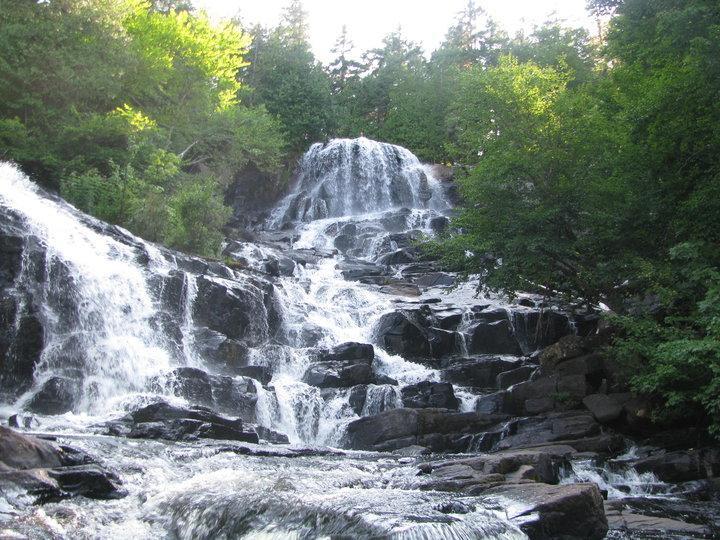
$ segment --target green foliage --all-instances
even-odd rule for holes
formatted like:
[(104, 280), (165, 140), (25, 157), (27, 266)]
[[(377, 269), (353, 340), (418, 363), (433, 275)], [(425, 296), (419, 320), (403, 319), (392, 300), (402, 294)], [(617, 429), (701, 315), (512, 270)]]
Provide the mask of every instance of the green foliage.
[(189, 179), (181, 185), (172, 198), (169, 205), (170, 217), (170, 229), (168, 235), (168, 244), (178, 249), (210, 256), (218, 254), (218, 249), (223, 237), (220, 230), (230, 216), (231, 210), (223, 205), (223, 200), (212, 178), (194, 177)]
[(449, 108), (447, 149), (453, 159), (465, 165), (459, 179), (465, 204), (454, 224), (459, 232), (430, 246), (455, 268), (482, 274), (488, 287), (510, 291), (534, 289), (592, 303), (604, 302), (617, 313), (613, 320), (623, 331), (611, 351), (633, 374), (633, 387), (658, 399), (657, 419), (704, 423), (719, 437), (720, 375), (720, 197), (720, 108), (716, 105), (720, 89), (720, 8), (710, 0), (626, 0), (622, 2), (592, 2), (597, 11), (613, 12), (605, 46), (598, 52), (583, 33), (547, 27), (512, 42), (508, 48), (515, 56), (501, 58), (498, 66), (476, 65), (461, 70)]
[[(40, 182), (59, 191), (79, 208), (154, 240), (213, 254), (218, 244), (219, 219), (200, 219), (197, 233), (208, 235), (205, 241), (185, 231), (193, 221), (187, 212), (174, 212), (180, 193), (198, 194), (207, 208), (214, 208), (204, 190), (190, 190), (186, 174), (203, 171), (203, 181), (216, 192), (229, 184), (240, 170), (252, 164), (266, 172), (278, 172), (286, 156), (281, 124), (262, 107), (248, 107), (238, 101), (242, 88), (238, 77), (251, 39), (232, 23), (212, 24), (203, 12), (194, 12), (187, 2), (172, 0), (58, 0), (13, 2), (0, 0), (0, 138), (3, 159), (13, 159)], [(220, 207), (218, 217), (228, 213)]]

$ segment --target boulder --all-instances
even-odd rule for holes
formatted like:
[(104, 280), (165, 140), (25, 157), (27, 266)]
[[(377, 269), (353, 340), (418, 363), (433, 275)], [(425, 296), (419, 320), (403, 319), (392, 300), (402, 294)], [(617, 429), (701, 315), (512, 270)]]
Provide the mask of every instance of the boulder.
[(413, 262), (416, 260), (415, 256), (407, 249), (403, 248), (390, 253), (385, 254), (381, 256), (377, 259), (377, 263), (383, 265), (394, 265), (405, 264)]
[[(515, 485), (504, 485), (491, 488), (483, 493), (483, 497), (498, 498), (500, 503), (506, 510), (509, 519), (517, 523), (531, 540), (552, 540), (560, 538), (567, 540), (599, 540), (604, 538), (608, 530), (608, 525), (604, 510), (603, 499), (599, 489), (595, 484), (550, 485), (539, 483), (527, 483)], [(507, 505), (508, 499), (516, 504)]]
[(639, 473), (652, 472), (661, 480), (667, 482), (680, 482), (710, 478), (717, 478), (720, 474), (720, 448), (701, 448), (667, 452), (662, 451), (654, 455), (633, 462), (632, 465)]
[(515, 335), (524, 353), (527, 354), (555, 343), (565, 336), (572, 335), (574, 330), (570, 320), (567, 315), (551, 310), (520, 310), (512, 312), (512, 325)]
[(123, 497), (127, 494), (121, 487), (121, 481), (116, 475), (100, 466), (88, 455), (68, 447), (60, 447), (52, 443), (33, 436), (19, 433), (7, 428), (0, 427), (0, 489), (4, 492), (17, 489), (25, 490), (31, 495), (35, 496), (38, 503), (54, 501), (74, 496), (83, 496), (95, 499), (114, 499)]
[(65, 413), (71, 410), (80, 392), (82, 384), (80, 380), (61, 376), (54, 376), (47, 380), (33, 396), (27, 404), (26, 408), (31, 411), (39, 414), (56, 415)]
[(389, 410), (373, 416), (364, 417), (352, 422), (348, 425), (343, 441), (345, 447), (358, 450), (390, 451), (414, 445), (426, 447), (435, 452), (449, 451), (453, 452), (466, 451), (472, 441), (471, 435), (485, 431), (505, 417), (454, 412), (443, 409), (417, 409), (401, 408)]
[(276, 312), (272, 299), (272, 284), (256, 279), (250, 279), (247, 283), (243, 283), (204, 276), (199, 276), (197, 280), (197, 293), (193, 309), (193, 317), (196, 324), (222, 334), (233, 340), (242, 341), (250, 346), (256, 346), (263, 343), (276, 332), (280, 319)]
[(496, 380), (496, 387), (500, 389), (506, 389), (516, 384), (530, 380), (530, 378), (537, 369), (535, 366), (523, 366), (507, 371), (498, 374)]
[(321, 349), (315, 353), (315, 361), (306, 371), (303, 377), (303, 382), (321, 388), (340, 388), (373, 383), (376, 379), (371, 366), (374, 359), (374, 347), (370, 344), (351, 342), (347, 342), (329, 349)]
[(391, 354), (397, 354), (407, 358), (428, 358), (431, 353), (431, 346), (426, 332), (408, 312), (402, 311), (395, 311), (382, 316), (375, 327), (374, 334), (378, 344)]
[(519, 355), (523, 353), (513, 331), (510, 321), (504, 320), (488, 321), (484, 320), (472, 327), (469, 333), (468, 349), (471, 354), (496, 354)]
[(193, 404), (206, 406), (238, 415), (245, 420), (251, 422), (255, 420), (255, 408), (257, 400), (257, 389), (251, 379), (243, 377), (235, 377), (212, 375), (200, 369), (188, 367), (174, 369), (165, 379), (165, 386), (170, 388), (175, 394), (184, 398)]
[(622, 406), (616, 401), (610, 397), (604, 394), (592, 394), (587, 396), (583, 399), (583, 403), (596, 419), (599, 422), (603, 424), (611, 423), (619, 418), (622, 412)]
[(456, 279), (453, 275), (442, 272), (431, 272), (433, 273), (426, 274), (413, 278), (413, 282), (418, 286), (427, 288), (432, 287), (450, 287), (456, 284)]
[(424, 381), (413, 385), (407, 386), (402, 389), (402, 396), (403, 406), (409, 408), (442, 408), (456, 410), (459, 408), (459, 402), (454, 393), (452, 385), (448, 383)]
[(573, 335), (569, 335), (562, 338), (555, 343), (546, 348), (542, 353), (540, 359), (540, 363), (544, 370), (551, 372), (560, 363), (566, 360), (584, 355), (586, 351), (584, 345), (584, 341), (581, 337)]
[(179, 407), (160, 401), (133, 411), (124, 417), (107, 425), (108, 434), (115, 435), (122, 435), (132, 438), (163, 439), (168, 440), (194, 440), (199, 438), (231, 440), (258, 443), (258, 434), (253, 431), (243, 431), (243, 421), (238, 418), (230, 418), (218, 415), (208, 408), (199, 406), (187, 407)]
[(497, 449), (504, 449), (517, 448), (561, 442), (574, 446), (571, 441), (592, 437), (600, 434), (600, 426), (590, 413), (581, 411), (571, 411), (564, 413), (552, 413), (545, 416), (530, 417), (513, 420), (506, 428), (507, 435), (497, 444)]
[(443, 380), (459, 385), (468, 386), (479, 388), (496, 388), (497, 379), (500, 374), (507, 372), (517, 367), (518, 362), (501, 358), (494, 356), (479, 356), (470, 358), (453, 358), (444, 360), (441, 375)]

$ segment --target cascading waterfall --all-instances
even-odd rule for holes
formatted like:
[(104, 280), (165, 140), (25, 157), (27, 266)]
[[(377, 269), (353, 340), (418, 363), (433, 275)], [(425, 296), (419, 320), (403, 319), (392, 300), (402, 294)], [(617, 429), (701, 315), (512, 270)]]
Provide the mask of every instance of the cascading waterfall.
[(428, 178), (428, 172), (413, 154), (404, 148), (363, 138), (355, 139), (335, 139), (325, 143), (315, 143), (302, 158), (298, 181), (293, 191), (274, 211), (271, 223), (276, 225), (285, 220), (312, 221), (318, 219), (365, 214), (402, 207), (419, 208), (426, 206), (442, 210), (445, 204), (437, 184)]
[[(136, 261), (137, 253), (133, 248), (88, 227), (66, 205), (39, 196), (37, 188), (15, 168), (8, 164), (0, 164), (0, 205), (21, 215), (28, 232), (41, 243), (45, 253), (44, 261), (25, 260), (17, 287), (32, 290), (42, 306), (40, 313), (45, 331), (46, 343), (36, 369), (36, 382), (41, 384), (52, 376), (66, 376), (80, 396), (78, 410), (94, 410), (99, 405), (125, 394), (143, 390), (148, 379), (168, 369), (172, 363), (165, 336), (150, 323), (157, 310), (147, 284), (145, 271)], [(32, 274), (39, 271), (46, 275), (38, 281)]]

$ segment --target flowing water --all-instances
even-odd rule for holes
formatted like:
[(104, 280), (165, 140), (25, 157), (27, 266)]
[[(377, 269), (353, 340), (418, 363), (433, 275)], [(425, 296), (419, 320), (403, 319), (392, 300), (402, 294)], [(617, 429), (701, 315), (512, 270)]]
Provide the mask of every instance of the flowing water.
[[(249, 366), (265, 366), (272, 376), (269, 385), (254, 379), (254, 422), (287, 435), (293, 446), (338, 446), (349, 421), (401, 406), (400, 386), (440, 378), (439, 371), (375, 348), (374, 372), (400, 384), (369, 384), (361, 411), (353, 410), (348, 389), (321, 389), (302, 382), (314, 351), (347, 342), (374, 343), (373, 328), (380, 317), (402, 302), (418, 302), (419, 298), (345, 279), (342, 264), (374, 263), (407, 247), (407, 240), (433, 234), (433, 222), (450, 211), (441, 183), (408, 150), (359, 138), (314, 145), (303, 158), (294, 190), (273, 210), (256, 242), (230, 242), (225, 251), (248, 268), (236, 270), (173, 253), (89, 217), (41, 190), (11, 164), (0, 164), (0, 217), (26, 236), (21, 268), (13, 284), (18, 322), (31, 315), (42, 324), (44, 345), (29, 385), (7, 376), (1, 386), (4, 416), (31, 407), (49, 384), (60, 384), (72, 403), (68, 413), (38, 415), (42, 430), (93, 455), (120, 474), (130, 495), (122, 500), (102, 502), (80, 499), (36, 507), (15, 493), (0, 506), (0, 522), (34, 538), (310, 538), (331, 536), (414, 538), (524, 538), (523, 533), (505, 518), (502, 508), (490, 508), (471, 496), (404, 489), (402, 478), (417, 473), (400, 458), (370, 453), (322, 454), (296, 457), (240, 455), (222, 442), (178, 443), (124, 439), (103, 435), (99, 426), (157, 398), (185, 406), (189, 400), (176, 392), (175, 369), (189, 366), (213, 374), (220, 371), (206, 344), (219, 336), (216, 315), (224, 304), (202, 306), (208, 296), (244, 300), (247, 310), (232, 314), (238, 321), (227, 343), (244, 342)], [(264, 274), (268, 261), (284, 258), (287, 249), (264, 239), (285, 232), (292, 237), (292, 251), (308, 256), (306, 262), (273, 279)], [(465, 323), (474, 304), (503, 305), (497, 298), (477, 298), (472, 284), (447, 291), (443, 300), (462, 310)], [(477, 395), (473, 389), (456, 387), (462, 410), (474, 410)], [(457, 515), (444, 509), (450, 501), (462, 502), (467, 511)], [(596, 481), (589, 467), (579, 467), (574, 477)], [(422, 298), (437, 297), (441, 289), (423, 290)], [(246, 384), (248, 377), (233, 375), (236, 384)], [(335, 248), (350, 235), (352, 241), (339, 250)], [(9, 332), (20, 336), (20, 321)], [(467, 350), (462, 330), (458, 336)]]

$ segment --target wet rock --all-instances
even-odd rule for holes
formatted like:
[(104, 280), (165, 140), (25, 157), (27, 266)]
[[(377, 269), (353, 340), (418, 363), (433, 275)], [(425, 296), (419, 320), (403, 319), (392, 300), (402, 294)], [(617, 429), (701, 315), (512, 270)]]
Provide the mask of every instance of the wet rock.
[(456, 281), (455, 276), (442, 272), (435, 272), (426, 274), (413, 278), (414, 283), (421, 287), (429, 288), (430, 287), (449, 287), (454, 285)]
[(386, 294), (397, 296), (415, 297), (420, 296), (420, 291), (417, 285), (397, 280), (390, 279), (388, 283), (380, 287), (379, 292)]
[(141, 408), (131, 413), (119, 420), (108, 425), (108, 433), (114, 435), (122, 435), (132, 438), (163, 439), (168, 440), (194, 440), (199, 438), (233, 440), (258, 443), (258, 435), (253, 431), (243, 431), (243, 421), (238, 418), (234, 419), (218, 415), (208, 408), (199, 406), (187, 407), (177, 407), (161, 401)]
[(662, 452), (634, 462), (631, 464), (639, 473), (652, 472), (661, 480), (667, 482), (681, 482), (716, 477), (720, 476), (720, 448), (704, 448), (700, 449), (692, 449), (670, 452)]
[(401, 408), (386, 411), (376, 415), (364, 417), (349, 423), (343, 443), (346, 447), (359, 450), (389, 451), (415, 445), (426, 447), (433, 451), (466, 451), (470, 442), (466, 435), (483, 431), (500, 420), (500, 417), (479, 415), (472, 413), (460, 413), (439, 409), (416, 409)]
[(508, 435), (497, 444), (498, 449), (518, 448), (551, 443), (562, 441), (572, 446), (572, 441), (591, 437), (600, 434), (600, 426), (590, 413), (581, 411), (571, 411), (566, 413), (552, 413), (545, 416), (522, 418), (512, 421), (507, 429)]
[(39, 414), (56, 415), (65, 413), (71, 410), (80, 391), (81, 383), (79, 380), (58, 376), (54, 376), (47, 380), (31, 399), (26, 406), (28, 410)]
[(608, 529), (601, 492), (595, 484), (577, 484), (556, 486), (538, 483), (515, 485), (504, 485), (491, 488), (485, 492), (484, 496), (498, 497), (502, 500), (511, 500), (519, 504), (511, 505), (507, 512), (509, 519), (516, 522), (531, 540), (552, 540), (560, 538), (567, 540), (596, 539), (604, 539)]
[(339, 366), (335, 363), (319, 363), (310, 367), (305, 373), (302, 380), (307, 384), (321, 388), (340, 388), (373, 383), (375, 379), (371, 366), (367, 364), (354, 364), (346, 366)]
[(273, 430), (263, 426), (258, 425), (254, 428), (259, 438), (268, 442), (272, 444), (289, 444), (289, 438), (284, 434)]
[(194, 345), (200, 356), (206, 359), (216, 368), (220, 371), (230, 375), (237, 374), (240, 369), (247, 366), (249, 355), (249, 348), (244, 344), (237, 340), (229, 339), (225, 334), (202, 327), (194, 330)]
[(583, 403), (587, 408), (591, 412), (598, 422), (605, 424), (612, 422), (618, 419), (622, 412), (622, 406), (610, 397), (604, 394), (592, 394), (587, 396), (583, 399)]
[(517, 367), (518, 362), (501, 358), (494, 356), (479, 356), (471, 358), (449, 359), (443, 362), (442, 376), (443, 380), (456, 384), (480, 388), (495, 388), (498, 376)]
[(547, 371), (552, 371), (560, 362), (581, 356), (586, 353), (583, 339), (578, 336), (570, 335), (562, 338), (555, 343), (544, 350), (540, 358), (540, 365)]
[(432, 230), (437, 234), (444, 232), (448, 227), (450, 223), (450, 219), (444, 216), (439, 216), (431, 219), (429, 224)]
[(271, 381), (272, 377), (272, 373), (271, 369), (267, 366), (245, 366), (247, 367), (238, 368), (237, 371), (238, 375), (254, 379), (261, 383), (263, 385), (267, 385)]
[(463, 310), (458, 308), (442, 308), (444, 309), (435, 310), (434, 315), (437, 322), (437, 326), (445, 330), (456, 330), (458, 326), (462, 321), (463, 314)]
[(296, 266), (295, 262), (290, 257), (271, 257), (264, 265), (265, 271), (270, 275), (275, 277), (286, 276), (292, 276)]
[(387, 275), (387, 271), (383, 268), (375, 264), (356, 260), (344, 260), (337, 264), (344, 279), (351, 281), (361, 281), (366, 278), (371, 277), (378, 277)]
[(18, 433), (8, 428), (0, 427), (0, 489), (6, 491), (9, 486), (26, 490), (37, 498), (37, 502), (42, 503), (74, 496), (83, 496), (96, 499), (116, 499), (126, 495), (117, 476), (94, 462), (89, 456), (68, 447), (59, 447), (52, 443), (29, 435)]
[(235, 414), (250, 422), (254, 421), (257, 398), (257, 390), (252, 380), (248, 378), (212, 375), (197, 368), (184, 367), (173, 370), (166, 378), (165, 386), (170, 388), (177, 395), (186, 399), (191, 403), (210, 407)]
[(512, 311), (512, 325), (516, 338), (525, 354), (532, 352), (555, 343), (563, 337), (575, 333), (567, 315), (552, 310)]
[(324, 362), (350, 362), (357, 361), (365, 363), (372, 363), (374, 356), (374, 348), (372, 344), (353, 342), (346, 342), (329, 349), (318, 352), (318, 358)]
[(402, 389), (402, 396), (403, 406), (409, 408), (443, 408), (455, 410), (459, 409), (459, 402), (454, 393), (452, 385), (448, 383), (433, 382), (425, 381), (413, 385), (407, 386)]
[(528, 381), (537, 368), (534, 366), (523, 366), (507, 371), (498, 374), (496, 380), (496, 386), (500, 389), (506, 389), (516, 384), (523, 382)]
[(195, 323), (225, 335), (230, 339), (242, 341), (253, 347), (266, 341), (277, 329), (272, 327), (279, 322), (278, 314), (270, 312), (273, 306), (266, 297), (272, 297), (272, 285), (256, 280), (245, 284), (200, 276), (197, 280), (197, 295), (193, 310)]
[(377, 263), (383, 265), (392, 265), (407, 264), (415, 261), (415, 256), (409, 250), (405, 249), (399, 249), (399, 250), (383, 255), (377, 259)]
[(16, 414), (11, 415), (8, 419), (8, 426), (12, 428), (16, 428), (31, 429), (37, 427), (39, 427), (40, 423), (33, 415), (28, 415)]
[(408, 312), (402, 311), (396, 311), (382, 316), (376, 325), (374, 332), (379, 345), (391, 354), (397, 354), (407, 358), (429, 357), (431, 353), (431, 347), (426, 332)]
[(568, 445), (551, 445), (538, 448), (504, 451), (491, 454), (482, 454), (468, 458), (423, 463), (419, 468), (422, 475), (419, 479), (419, 486), (423, 489), (458, 491), (469, 493), (478, 493), (494, 484), (501, 482), (517, 483), (525, 481), (556, 483), (560, 480), (561, 471), (569, 467), (569, 458), (576, 450)]
[(306, 371), (303, 377), (303, 382), (321, 388), (340, 388), (373, 383), (375, 379), (372, 364), (374, 357), (374, 346), (363, 343), (347, 342), (330, 349), (319, 350), (316, 354), (316, 360)]
[(432, 357), (438, 359), (452, 355), (461, 353), (460, 336), (455, 332), (438, 328), (430, 327), (427, 332), (431, 350)]
[(515, 337), (510, 322), (506, 319), (493, 321), (489, 320), (483, 320), (476, 325), (470, 330), (469, 335), (468, 349), (471, 354), (497, 354), (518, 355), (522, 354), (519, 343)]

